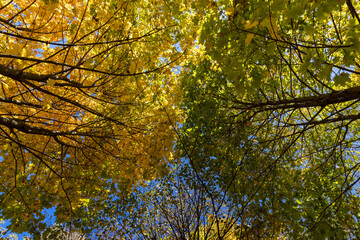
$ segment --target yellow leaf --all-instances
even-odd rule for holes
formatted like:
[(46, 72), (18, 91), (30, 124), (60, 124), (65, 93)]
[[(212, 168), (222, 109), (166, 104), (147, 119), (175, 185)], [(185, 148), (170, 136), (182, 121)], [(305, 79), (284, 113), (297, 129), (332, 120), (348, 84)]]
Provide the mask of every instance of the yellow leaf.
[(133, 60), (130, 64), (130, 66), (129, 70), (130, 74), (134, 74), (136, 71), (136, 64)]
[(245, 46), (247, 47), (251, 42), (254, 36), (254, 34), (251, 33), (247, 34), (247, 35), (245, 39)]
[(54, 86), (55, 84), (55, 80), (51, 79), (50, 78), (47, 82), (47, 85), (50, 86)]
[(21, 52), (21, 56), (24, 57), (28, 56), (27, 55), (27, 51), (25, 47), (24, 47)]
[(80, 201), (82, 204), (82, 206), (86, 206), (85, 207), (89, 205), (90, 201), (90, 199), (85, 198), (81, 198)]
[(19, 55), (20, 51), (19, 52), (19, 48), (15, 47), (9, 47), (6, 52), (11, 55)]
[(276, 26), (276, 22), (274, 22), (270, 19), (267, 19), (263, 21), (264, 23), (267, 27), (270, 34), (272, 38), (279, 40), (281, 40), (281, 37)]
[(247, 29), (255, 27), (257, 25), (258, 25), (259, 22), (257, 20), (252, 23), (249, 21), (248, 20), (244, 26), (245, 29)]
[(51, 107), (51, 102), (45, 98), (43, 101), (43, 109), (50, 109)]
[(8, 90), (9, 89), (9, 85), (5, 82), (1, 82), (1, 86), (4, 90)]
[(234, 7), (232, 5), (230, 8), (229, 6), (226, 10), (226, 15), (230, 16), (231, 15), (232, 15), (234, 11)]

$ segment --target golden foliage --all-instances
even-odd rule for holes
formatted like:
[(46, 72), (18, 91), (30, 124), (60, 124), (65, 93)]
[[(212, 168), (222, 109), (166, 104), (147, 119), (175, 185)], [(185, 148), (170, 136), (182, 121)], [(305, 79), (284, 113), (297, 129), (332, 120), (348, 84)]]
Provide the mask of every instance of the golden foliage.
[[(177, 105), (179, 89), (171, 70), (179, 59), (185, 56), (175, 44), (186, 48), (194, 42), (191, 36), (177, 40), (174, 26), (178, 24), (171, 16), (172, 12), (186, 1), (167, 5), (162, 1), (119, 1), (29, 0), (1, 2), (0, 29), (0, 139), (1, 169), (0, 184), (3, 194), (0, 199), (1, 206), (17, 205), (19, 209), (16, 213), (9, 209), (2, 210), (4, 216), (13, 214), (12, 219), (20, 219), (25, 211), (30, 220), (45, 207), (62, 206), (59, 215), (65, 219), (71, 216), (77, 207), (88, 203), (88, 199), (93, 197), (106, 198), (110, 188), (112, 194), (126, 194), (135, 183), (152, 179), (163, 171), (164, 160), (173, 146), (174, 134), (172, 127), (179, 122)], [(186, 16), (187, 12), (175, 13)]]

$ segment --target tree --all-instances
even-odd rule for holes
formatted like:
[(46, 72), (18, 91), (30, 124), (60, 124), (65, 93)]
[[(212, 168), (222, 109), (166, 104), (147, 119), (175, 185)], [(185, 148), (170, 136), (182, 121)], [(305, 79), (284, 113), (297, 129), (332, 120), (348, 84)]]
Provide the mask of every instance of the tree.
[(0, 145), (2, 157), (0, 182), (2, 186), (0, 204), (2, 217), (12, 220), (11, 230), (20, 232), (26, 230), (38, 237), (44, 228), (42, 209), (56, 207), (57, 222), (88, 236), (109, 238), (248, 239), (352, 239), (359, 235), (359, 158), (358, 154), (359, 104), (359, 3), (351, 0), (318, 0), (292, 1), (284, 0), (152, 1), (107, 1), (103, 2), (35, 1), (1, 4), (1, 85)]
[(92, 239), (203, 239), (233, 239), (237, 236), (253, 236), (250, 229), (245, 230), (246, 227), (234, 224), (231, 218), (233, 216), (234, 204), (228, 201), (229, 199), (224, 193), (219, 192), (215, 195), (212, 194), (204, 187), (194, 171), (188, 165), (182, 164), (173, 167), (172, 171), (166, 175), (152, 182), (146, 186), (141, 186), (131, 193), (132, 202), (128, 201), (129, 204), (126, 209), (127, 216), (123, 215), (124, 209), (124, 205), (114, 200), (107, 202), (107, 207), (103, 208), (101, 212), (92, 210), (98, 205), (94, 202), (82, 210), (88, 213), (85, 218), (80, 218), (72, 223), (86, 232), (87, 228), (92, 230), (88, 237)]
[[(111, 195), (126, 196), (136, 183), (152, 179), (165, 171), (164, 164), (172, 148), (174, 137), (170, 121), (177, 122), (179, 111), (174, 107), (177, 103), (178, 87), (170, 68), (185, 54), (176, 49), (175, 42), (183, 46), (192, 41), (192, 36), (179, 37), (183, 32), (177, 27), (187, 13), (178, 11), (179, 5), (187, 4), (180, 1), (165, 5), (164, 1), (109, 1), (26, 0), (1, 2), (0, 33), (1, 42), (0, 65), (1, 82), (0, 97), (1, 107), (0, 123), (1, 185), (0, 210), (3, 218), (12, 220), (10, 228), (14, 232), (28, 231), (36, 233), (44, 227), (44, 209), (56, 207), (58, 222), (67, 221), (73, 217), (79, 207), (88, 204), (91, 199), (104, 200)], [(182, 24), (185, 32), (187, 24)]]
[(232, 216), (235, 223), (244, 221), (249, 227), (256, 229), (255, 239), (277, 238), (282, 236), (294, 239), (352, 239), (359, 235), (359, 211), (355, 206), (359, 205), (358, 183), (360, 179), (358, 158), (359, 100), (360, 94), (358, 85), (359, 71), (359, 42), (358, 35), (360, 20), (356, 10), (360, 7), (358, 2), (346, 1), (218, 1), (210, 4), (203, 19), (199, 38), (204, 47), (204, 58), (200, 64), (189, 64), (182, 82), (184, 91), (184, 111), (187, 115), (178, 148), (210, 189), (226, 192), (232, 202), (237, 204), (238, 211)]

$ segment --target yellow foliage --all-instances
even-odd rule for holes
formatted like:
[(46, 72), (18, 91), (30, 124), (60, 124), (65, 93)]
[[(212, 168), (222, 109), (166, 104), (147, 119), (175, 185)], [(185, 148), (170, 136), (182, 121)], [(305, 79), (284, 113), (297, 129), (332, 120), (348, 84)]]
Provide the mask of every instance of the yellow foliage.
[[(171, 13), (177, 8), (171, 8), (162, 1), (105, 1), (43, 0), (39, 1), (18, 0), (2, 6), (0, 32), (1, 47), (0, 70), (1, 77), (0, 94), (0, 147), (1, 153), (0, 170), (7, 173), (0, 176), (0, 184), (10, 192), (3, 201), (10, 203), (13, 199), (23, 199), (24, 211), (35, 212), (41, 210), (41, 205), (32, 205), (32, 201), (41, 199), (51, 206), (60, 205), (69, 212), (62, 215), (65, 219), (71, 216), (81, 202), (85, 206), (93, 196), (108, 196), (110, 183), (102, 180), (110, 179), (119, 185), (119, 189), (112, 189), (112, 194), (161, 174), (160, 166), (172, 148), (175, 135), (171, 125), (178, 123), (180, 110), (175, 106), (180, 98), (171, 94), (180, 93), (179, 86), (170, 69), (175, 63), (170, 64), (166, 62), (187, 57), (175, 50), (173, 25), (178, 24), (171, 15), (161, 16), (162, 11)], [(190, 49), (195, 42), (186, 37), (178, 43)], [(13, 189), (15, 185), (29, 190), (21, 194)], [(179, 7), (188, 8), (188, 3), (180, 0)], [(187, 29), (184, 17), (183, 28)]]

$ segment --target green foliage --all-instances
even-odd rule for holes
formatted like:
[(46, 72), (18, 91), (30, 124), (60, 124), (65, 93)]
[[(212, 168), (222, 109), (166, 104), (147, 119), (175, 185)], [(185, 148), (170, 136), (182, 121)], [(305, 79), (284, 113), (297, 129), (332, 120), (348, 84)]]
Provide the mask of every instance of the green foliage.
[(183, 107), (187, 117), (178, 146), (183, 157), (188, 158), (192, 166), (215, 193), (220, 189), (229, 197), (229, 206), (237, 211), (232, 212), (232, 220), (235, 225), (247, 224), (251, 229), (243, 234), (252, 234), (257, 239), (288, 237), (292, 239), (346, 239), (355, 237), (359, 227), (358, 218), (359, 210), (353, 207), (360, 202), (359, 194), (354, 190), (358, 188), (358, 128), (358, 108), (359, 49), (355, 49), (358, 39), (353, 35), (360, 23), (357, 15), (351, 8), (358, 9), (359, 4), (348, 1), (239, 1), (231, 2), (224, 1), (217, 4), (204, 18), (199, 40), (204, 44), (204, 58), (201, 63), (187, 66), (188, 74), (182, 80), (184, 92)]

